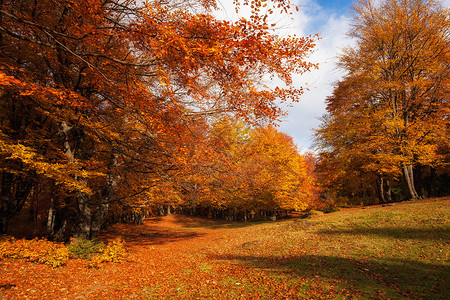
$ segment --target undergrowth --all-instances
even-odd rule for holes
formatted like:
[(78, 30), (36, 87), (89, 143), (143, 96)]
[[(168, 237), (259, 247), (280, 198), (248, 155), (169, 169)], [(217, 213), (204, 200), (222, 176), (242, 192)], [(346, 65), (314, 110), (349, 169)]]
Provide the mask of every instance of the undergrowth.
[(68, 250), (73, 257), (81, 259), (91, 259), (92, 256), (101, 252), (102, 247), (104, 246), (102, 242), (96, 239), (91, 240), (85, 237), (86, 236), (82, 236), (78, 238), (73, 238), (68, 246)]
[(87, 260), (87, 266), (98, 268), (102, 262), (122, 262), (126, 255), (125, 245), (124, 241), (120, 239), (116, 239), (107, 244), (97, 240), (91, 240), (84, 238), (72, 239), (68, 245), (37, 238), (31, 240), (21, 239), (16, 239), (12, 237), (5, 237), (0, 242), (0, 261), (7, 258), (14, 259), (25, 259), (31, 262), (42, 263), (54, 267), (59, 267), (65, 265), (70, 258), (74, 258)]
[(30, 240), (22, 239), (6, 238), (0, 242), (0, 259), (8, 258), (19, 259), (25, 259), (34, 262), (42, 263), (54, 267), (58, 267), (66, 264), (66, 263), (69, 258), (69, 250), (64, 244), (52, 242), (44, 239), (37, 239)]

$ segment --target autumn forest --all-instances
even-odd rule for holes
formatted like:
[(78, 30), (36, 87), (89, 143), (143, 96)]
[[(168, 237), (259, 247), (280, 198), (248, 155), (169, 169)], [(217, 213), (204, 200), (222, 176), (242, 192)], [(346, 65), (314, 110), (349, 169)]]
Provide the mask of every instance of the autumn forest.
[[(50, 299), (46, 292), (51, 278), (65, 273), (111, 279), (107, 286), (93, 287), (83, 298), (98, 297), (176, 298), (271, 299), (317, 299), (337, 297), (341, 299), (408, 298), (449, 295), (441, 281), (449, 267), (444, 265), (448, 233), (448, 201), (422, 199), (450, 196), (450, 24), (449, 9), (438, 0), (354, 0), (352, 25), (348, 34), (355, 43), (340, 52), (338, 69), (345, 74), (326, 99), (326, 111), (314, 133), (314, 150), (300, 149), (292, 137), (277, 128), (289, 107), (300, 101), (306, 89), (295, 82), (298, 77), (322, 66), (309, 59), (323, 37), (316, 35), (301, 37), (282, 33), (273, 19), (288, 18), (302, 7), (290, 0), (232, 0), (236, 12), (246, 16), (234, 21), (219, 19), (213, 12), (221, 8), (219, 0), (0, 0), (0, 270), (0, 297), (26, 288), (31, 298)], [(21, 258), (46, 265), (26, 265), (31, 274), (43, 274), (25, 285), (26, 272), (12, 272), (23, 265), (8, 258)], [(74, 281), (58, 288), (61, 297), (73, 297), (83, 285)], [(56, 275), (46, 266), (59, 267), (74, 255), (80, 259), (90, 259), (87, 268), (74, 261)], [(346, 271), (335, 271), (347, 267), (367, 279), (362, 289)], [(131, 255), (119, 273), (111, 264), (100, 270), (100, 263), (123, 262), (126, 251)], [(387, 239), (416, 240), (404, 249)], [(401, 231), (420, 219), (420, 228)], [(171, 282), (178, 288), (169, 291), (164, 283)], [(151, 290), (143, 280), (156, 280)], [(397, 279), (413, 273), (411, 281)], [(426, 276), (426, 291), (416, 287), (423, 283)], [(398, 280), (411, 286), (395, 286)], [(97, 238), (110, 242), (104, 246)], [(187, 289), (191, 285), (205, 289)]]

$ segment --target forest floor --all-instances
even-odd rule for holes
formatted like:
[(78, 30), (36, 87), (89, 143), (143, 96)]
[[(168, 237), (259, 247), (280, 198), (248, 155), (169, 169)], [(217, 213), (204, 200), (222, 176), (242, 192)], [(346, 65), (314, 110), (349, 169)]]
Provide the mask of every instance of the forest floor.
[(20, 259), (0, 259), (0, 299), (450, 299), (450, 197), (399, 203), (392, 206), (348, 209), (307, 219), (291, 219), (272, 222), (233, 223), (175, 215), (148, 220), (142, 225), (117, 224), (102, 234), (100, 238), (106, 241), (122, 237), (129, 253), (123, 263), (102, 263), (100, 268), (88, 268), (85, 260), (70, 259), (65, 266), (57, 268)]

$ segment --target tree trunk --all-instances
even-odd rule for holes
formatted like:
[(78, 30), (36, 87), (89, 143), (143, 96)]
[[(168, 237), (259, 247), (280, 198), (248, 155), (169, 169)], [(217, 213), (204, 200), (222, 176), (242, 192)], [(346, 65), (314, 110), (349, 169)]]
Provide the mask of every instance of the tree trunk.
[(418, 195), (415, 189), (413, 171), (412, 165), (404, 165), (403, 168), (404, 182), (407, 194), (408, 199), (414, 199), (418, 198)]
[(4, 171), (1, 178), (0, 207), (0, 233), (7, 233), (9, 219), (15, 216), (20, 212), (26, 201), (33, 185), (31, 180), (25, 179), (21, 176), (15, 175), (9, 172)]
[(50, 200), (50, 205), (48, 213), (46, 230), (47, 232), (47, 237), (51, 237), (53, 235), (55, 222), (55, 214), (54, 200), (53, 196)]
[(2, 172), (2, 175), (0, 199), (0, 233), (5, 234), (7, 233), (8, 223), (9, 218), (8, 217), (8, 210), (9, 202), (11, 197), (10, 193), (11, 193), (12, 178), (12, 174), (8, 172)]
[(55, 232), (53, 236), (53, 240), (60, 242), (62, 242), (64, 240), (66, 231), (67, 221), (68, 220), (63, 220), (63, 222), (60, 228)]
[(386, 196), (385, 197), (386, 201), (390, 203), (391, 201), (392, 203), (392, 192), (389, 180), (385, 180), (385, 192)]
[(378, 176), (377, 181), (377, 188), (378, 196), (380, 203), (384, 203), (386, 202), (385, 198), (384, 183), (384, 178), (380, 176)]
[(74, 231), (74, 236), (77, 237), (83, 236), (88, 238), (90, 237), (91, 221), (91, 210), (89, 204), (89, 196), (84, 193), (78, 193), (77, 199), (78, 213), (76, 228), (75, 233)]
[(97, 237), (98, 236), (102, 226), (103, 225), (109, 210), (109, 203), (101, 203), (97, 208), (91, 219), (90, 232), (90, 236), (88, 236), (92, 239)]
[(112, 154), (109, 162), (107, 179), (104, 188), (102, 189), (100, 203), (91, 219), (90, 238), (96, 238), (98, 235), (107, 217), (109, 210), (110, 204), (113, 200), (115, 190), (118, 185), (121, 177), (117, 175), (114, 169), (118, 167), (118, 160), (116, 155)]
[(0, 234), (5, 234), (7, 233), (8, 225), (8, 218), (1, 216), (0, 219)]

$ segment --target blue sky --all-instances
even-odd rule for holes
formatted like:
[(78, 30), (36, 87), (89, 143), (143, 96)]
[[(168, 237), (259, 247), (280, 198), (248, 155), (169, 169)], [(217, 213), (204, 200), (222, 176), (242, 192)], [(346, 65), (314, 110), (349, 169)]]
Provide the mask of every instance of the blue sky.
[[(345, 11), (352, 5), (353, 1), (354, 0), (317, 0), (316, 3), (323, 8), (327, 9), (331, 9), (339, 11)], [(305, 1), (299, 1), (300, 6), (303, 2), (307, 2)]]
[[(289, 114), (280, 124), (279, 130), (284, 132), (293, 137), (294, 141), (298, 146), (300, 150), (312, 149), (313, 138), (313, 129), (318, 127), (321, 124), (319, 119), (325, 112), (325, 102), (326, 97), (331, 95), (334, 83), (342, 78), (343, 73), (336, 68), (337, 56), (343, 48), (354, 45), (354, 41), (347, 37), (346, 33), (350, 30), (350, 26), (353, 0), (293, 0), (294, 4), (299, 5), (300, 11), (295, 14), (295, 21), (293, 25), (293, 31), (300, 35), (307, 35), (317, 33), (323, 38), (317, 43), (316, 52), (310, 57), (310, 61), (319, 63), (319, 69), (303, 75), (297, 79), (298, 86), (304, 86), (306, 81), (309, 85), (310, 91), (304, 93), (299, 102), (288, 110)], [(450, 0), (441, 0), (444, 6), (450, 7)]]

